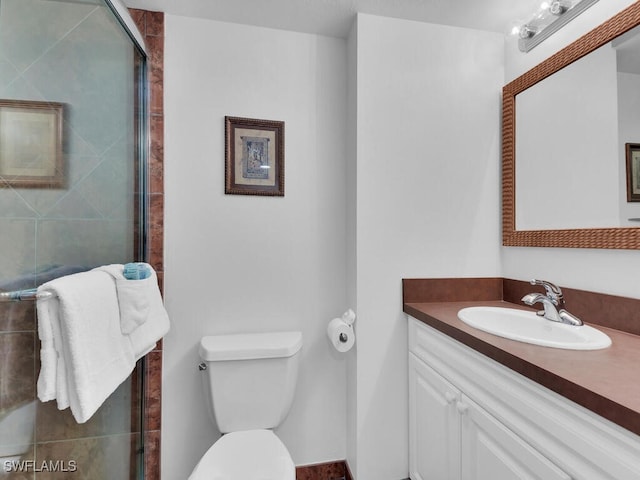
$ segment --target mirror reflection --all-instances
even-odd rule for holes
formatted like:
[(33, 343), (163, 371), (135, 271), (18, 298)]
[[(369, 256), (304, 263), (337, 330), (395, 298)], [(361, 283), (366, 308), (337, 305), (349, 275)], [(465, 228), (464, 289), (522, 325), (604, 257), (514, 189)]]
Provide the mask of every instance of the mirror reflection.
[(626, 143), (640, 144), (640, 26), (630, 31), (516, 95), (515, 177), (516, 185), (515, 225), (517, 230), (542, 230), (640, 226), (640, 202), (627, 202)]

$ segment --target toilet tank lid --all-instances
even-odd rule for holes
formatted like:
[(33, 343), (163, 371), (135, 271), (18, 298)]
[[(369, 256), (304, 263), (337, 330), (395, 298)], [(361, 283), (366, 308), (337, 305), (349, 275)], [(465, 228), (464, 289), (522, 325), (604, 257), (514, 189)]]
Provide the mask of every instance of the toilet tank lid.
[(302, 345), (302, 332), (272, 332), (268, 333), (236, 334), (226, 335), (206, 336), (201, 339), (199, 351), (202, 360), (209, 361), (244, 360), (250, 359), (279, 358), (290, 357), (297, 353)]

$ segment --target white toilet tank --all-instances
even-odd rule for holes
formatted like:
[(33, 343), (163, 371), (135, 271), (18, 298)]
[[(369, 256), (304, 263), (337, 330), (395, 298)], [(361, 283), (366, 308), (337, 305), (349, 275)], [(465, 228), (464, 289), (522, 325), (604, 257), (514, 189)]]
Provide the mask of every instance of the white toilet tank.
[(205, 393), (217, 425), (222, 434), (244, 430), (265, 429), (273, 429), (282, 422), (288, 413), (293, 400), (298, 372), (299, 354), (302, 344), (302, 332), (265, 333), (206, 336), (201, 339), (199, 353), (206, 367), (203, 371)]

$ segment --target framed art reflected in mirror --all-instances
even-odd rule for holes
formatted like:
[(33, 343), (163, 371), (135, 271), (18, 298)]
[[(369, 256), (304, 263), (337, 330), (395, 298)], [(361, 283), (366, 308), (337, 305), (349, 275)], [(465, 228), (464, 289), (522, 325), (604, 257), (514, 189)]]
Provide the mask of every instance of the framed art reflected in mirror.
[(640, 144), (636, 143), (625, 143), (626, 161), (627, 198), (627, 202), (640, 202)]
[(0, 179), (0, 187), (51, 188), (59, 188), (64, 186), (64, 174), (62, 150), (63, 103), (20, 100), (0, 100)]

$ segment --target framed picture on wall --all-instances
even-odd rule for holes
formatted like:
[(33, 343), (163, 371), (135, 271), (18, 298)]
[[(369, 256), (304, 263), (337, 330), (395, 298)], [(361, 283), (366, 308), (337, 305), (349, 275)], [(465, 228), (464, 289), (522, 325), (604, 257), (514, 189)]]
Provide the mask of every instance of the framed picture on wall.
[(50, 102), (15, 100), (0, 100), (0, 178), (0, 187), (61, 188), (64, 184), (64, 175), (62, 151), (63, 104)]
[(280, 121), (253, 119), (225, 116), (225, 194), (284, 196), (284, 122)]
[(627, 191), (627, 202), (640, 202), (640, 144), (636, 143), (625, 143), (626, 157)]

